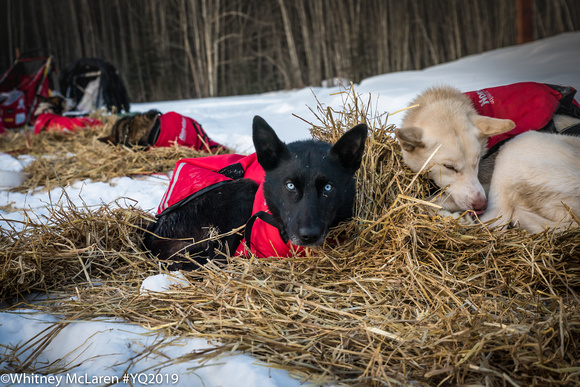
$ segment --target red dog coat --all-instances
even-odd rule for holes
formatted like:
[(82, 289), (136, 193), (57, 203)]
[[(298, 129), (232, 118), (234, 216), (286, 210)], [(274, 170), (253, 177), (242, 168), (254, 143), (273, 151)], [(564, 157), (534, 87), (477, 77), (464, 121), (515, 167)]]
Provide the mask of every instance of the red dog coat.
[(212, 140), (211, 140), (200, 124), (193, 119), (174, 112), (169, 112), (159, 116), (159, 133), (153, 147), (166, 147), (171, 146), (175, 143), (179, 145), (193, 148), (197, 150), (211, 150), (223, 146)]
[(529, 130), (548, 129), (554, 114), (562, 114), (580, 118), (580, 105), (573, 99), (576, 92), (574, 88), (530, 82), (518, 83), (463, 93), (471, 99), (475, 108), (480, 115), (496, 118), (509, 119), (515, 122), (515, 128), (508, 132), (489, 138), (487, 147), (491, 152), (499, 147), (503, 142)]
[(259, 186), (253, 205), (253, 215), (246, 225), (245, 237), (236, 251), (236, 255), (248, 255), (245, 244), (257, 257), (287, 257), (303, 250), (303, 247), (296, 246), (283, 239), (269, 211), (264, 198), (263, 185), (265, 174), (254, 153), (248, 156), (233, 154), (184, 159), (177, 162), (168, 189), (164, 195), (158, 208), (158, 216), (162, 216), (166, 211), (170, 211), (207, 192), (225, 182), (234, 180), (229, 173), (224, 172), (224, 167), (237, 170), (235, 178), (245, 177), (254, 180)]

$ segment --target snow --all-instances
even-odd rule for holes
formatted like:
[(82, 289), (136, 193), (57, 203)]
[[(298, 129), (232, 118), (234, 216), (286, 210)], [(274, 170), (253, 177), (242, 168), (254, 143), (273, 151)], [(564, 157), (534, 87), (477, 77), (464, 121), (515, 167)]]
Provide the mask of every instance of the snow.
[[(195, 338), (164, 338), (145, 328), (115, 320), (78, 321), (68, 325), (42, 353), (42, 365), (62, 358), (78, 366), (65, 374), (31, 375), (11, 374), (10, 377), (27, 377), (14, 385), (55, 386), (60, 376), (61, 385), (86, 385), (95, 377), (101, 377), (99, 385), (106, 384), (105, 378), (116, 378), (122, 385), (124, 372), (140, 378), (132, 385), (173, 385), (174, 374), (179, 378), (177, 385), (198, 386), (300, 386), (300, 382), (290, 377), (287, 371), (278, 370), (259, 363), (249, 355), (235, 354), (200, 364), (193, 360), (162, 367), (158, 366), (170, 358), (209, 348), (214, 344)], [(363, 98), (370, 93), (375, 111), (395, 112), (407, 106), (418, 93), (428, 87), (448, 84), (466, 91), (524, 81), (531, 81), (567, 85), (580, 90), (580, 32), (569, 33), (523, 45), (501, 49), (469, 57), (423, 70), (393, 73), (367, 78), (354, 88)], [(254, 115), (261, 115), (277, 132), (285, 142), (309, 138), (308, 125), (296, 116), (317, 122), (310, 109), (316, 109), (317, 101), (341, 111), (342, 97), (336, 94), (340, 88), (311, 87), (299, 90), (274, 92), (255, 95), (132, 104), (132, 111), (157, 109), (163, 112), (174, 111), (197, 119), (213, 139), (242, 153), (252, 153), (251, 124)], [(160, 175), (141, 178), (118, 177), (107, 183), (80, 180), (65, 189), (69, 197), (76, 205), (98, 206), (104, 204), (126, 206), (133, 204), (154, 213), (168, 184), (167, 176)], [(29, 159), (2, 154), (0, 158), (0, 206), (11, 206), (16, 209), (29, 209), (41, 218), (49, 212), (46, 206), (59, 201), (63, 193), (60, 188), (47, 192), (36, 190), (24, 194), (7, 191), (8, 179), (16, 178)], [(0, 312), (0, 346), (13, 346), (24, 344), (59, 318), (27, 309), (14, 312)], [(144, 281), (141, 292), (163, 291), (172, 286), (185, 286), (183, 277), (176, 275), (156, 276)], [(174, 340), (161, 354), (141, 353), (155, 341)], [(0, 219), (24, 220), (24, 216), (17, 212), (0, 212)], [(398, 125), (403, 117), (400, 113), (389, 116), (389, 122)], [(164, 380), (147, 380), (158, 370)], [(0, 227), (19, 227), (15, 224), (0, 220)], [(22, 360), (30, 353), (30, 349), (20, 354)], [(2, 374), (1, 384), (9, 384)], [(7, 365), (0, 362), (0, 372)]]
[(189, 282), (181, 272), (177, 271), (168, 274), (162, 274), (151, 276), (145, 279), (142, 284), (140, 290), (140, 294), (155, 292), (160, 292), (169, 290), (173, 287), (177, 287), (182, 288), (189, 286)]
[[(287, 372), (258, 365), (251, 356), (242, 354), (222, 358), (218, 357), (206, 362), (202, 365), (191, 362), (165, 366), (158, 375), (155, 368), (169, 359), (175, 359), (182, 355), (212, 348), (205, 340), (194, 338), (181, 339), (177, 338), (166, 338), (151, 332), (145, 328), (112, 320), (96, 320), (69, 324), (50, 343), (38, 360), (39, 365), (48, 364), (56, 359), (69, 359), (71, 365), (78, 365), (74, 370), (59, 374), (54, 374), (55, 383), (43, 383), (39, 375), (27, 374), (33, 383), (20, 382), (14, 384), (20, 386), (56, 386), (60, 380), (60, 386), (84, 386), (96, 377), (104, 381), (106, 377), (118, 378), (119, 384), (123, 384), (123, 376), (126, 372), (134, 385), (237, 386), (243, 387), (268, 386), (299, 386), (298, 382), (289, 378)], [(9, 342), (13, 345), (22, 344), (29, 338), (34, 337), (58, 319), (53, 316), (36, 313), (32, 310), (22, 310), (17, 313), (2, 313), (1, 321), (0, 342), (4, 345)], [(163, 348), (160, 352), (152, 353), (143, 350), (154, 344), (158, 346), (171, 339), (172, 344)], [(1, 383), (22, 378), (24, 374), (9, 374), (11, 379), (0, 378)], [(28, 351), (20, 355), (24, 358)]]

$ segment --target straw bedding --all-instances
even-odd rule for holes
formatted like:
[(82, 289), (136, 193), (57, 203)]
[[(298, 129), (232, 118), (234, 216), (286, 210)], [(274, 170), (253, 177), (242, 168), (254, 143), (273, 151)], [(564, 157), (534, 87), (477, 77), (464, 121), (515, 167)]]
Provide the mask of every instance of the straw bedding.
[[(28, 132), (13, 132), (0, 138), (0, 152), (8, 153), (16, 156), (24, 154), (35, 156), (35, 160), (26, 167), (24, 171), (29, 177), (23, 184), (14, 190), (25, 192), (40, 186), (50, 190), (55, 187), (64, 186), (78, 180), (107, 181), (116, 177), (162, 173), (172, 170), (177, 160), (184, 158), (207, 156), (207, 153), (180, 146), (157, 148), (152, 148), (146, 151), (138, 147), (132, 149), (121, 146), (113, 146), (100, 142), (98, 138), (110, 133), (111, 127), (119, 116), (100, 114), (93, 116), (105, 124), (93, 130), (80, 130), (74, 133), (62, 131), (42, 132), (38, 135), (32, 135)], [(228, 151), (220, 149), (214, 153), (223, 153)]]
[(351, 92), (344, 94), (344, 109), (340, 113), (320, 106), (313, 112), (317, 121), (311, 124), (313, 137), (335, 141), (345, 129), (364, 121), (372, 129), (362, 167), (358, 175), (358, 194), (354, 219), (332, 231), (333, 241), (318, 249), (308, 250), (306, 256), (286, 259), (230, 258), (227, 267), (208, 266), (185, 275), (191, 286), (161, 293), (139, 294), (139, 286), (146, 277), (161, 271), (143, 252), (139, 241), (150, 216), (134, 208), (54, 208), (50, 225), (28, 224), (21, 233), (2, 230), (0, 257), (4, 269), (1, 290), (3, 300), (28, 291), (76, 292), (77, 298), (54, 305), (49, 302), (33, 306), (77, 319), (113, 316), (173, 335), (202, 337), (222, 343), (213, 350), (193, 353), (172, 361), (200, 360), (242, 350), (265, 362), (286, 369), (305, 382), (353, 385), (576, 385), (580, 383), (580, 246), (580, 227), (556, 234), (547, 231), (534, 236), (520, 230), (501, 232), (484, 227), (464, 225), (451, 218), (434, 215), (422, 200), (428, 195), (429, 183), (406, 168), (385, 116), (376, 115)]

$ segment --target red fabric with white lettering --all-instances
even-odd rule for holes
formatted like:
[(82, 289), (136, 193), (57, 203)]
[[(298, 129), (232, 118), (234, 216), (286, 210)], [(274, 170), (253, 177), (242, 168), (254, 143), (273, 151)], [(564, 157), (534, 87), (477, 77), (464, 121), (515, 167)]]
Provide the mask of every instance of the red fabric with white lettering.
[[(509, 119), (515, 122), (515, 128), (508, 132), (489, 138), (487, 146), (489, 150), (496, 144), (530, 130), (538, 130), (543, 128), (550, 122), (559, 106), (563, 94), (545, 84), (532, 82), (523, 82), (463, 93), (472, 100), (475, 108), (480, 115), (496, 118)], [(577, 101), (572, 102), (578, 106)]]

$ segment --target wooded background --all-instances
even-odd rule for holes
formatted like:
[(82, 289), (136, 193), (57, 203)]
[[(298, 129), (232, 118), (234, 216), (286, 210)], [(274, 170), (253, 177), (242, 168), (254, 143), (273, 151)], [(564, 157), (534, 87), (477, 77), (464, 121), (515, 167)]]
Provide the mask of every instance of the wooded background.
[[(319, 86), (323, 80), (339, 76), (357, 82), (366, 77), (387, 72), (418, 69), (516, 43), (516, 5), (518, 0), (182, 0), (0, 0), (0, 71), (6, 71), (15, 58), (15, 53), (41, 47), (52, 50), (60, 68), (81, 57), (97, 57), (107, 60), (117, 67), (134, 102), (246, 94), (308, 86)], [(580, 0), (528, 0), (531, 4), (533, 40), (580, 29)]]

